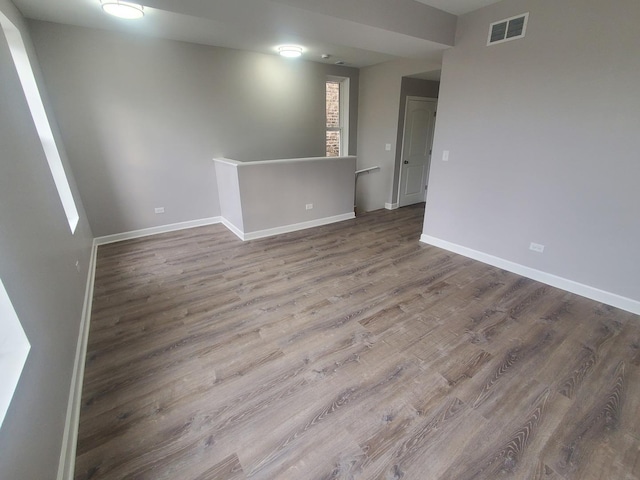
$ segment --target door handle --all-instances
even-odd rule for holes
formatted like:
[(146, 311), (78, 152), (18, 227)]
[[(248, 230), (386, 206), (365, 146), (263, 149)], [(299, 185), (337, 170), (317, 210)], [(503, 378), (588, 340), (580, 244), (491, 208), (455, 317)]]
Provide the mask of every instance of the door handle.
[(404, 163), (405, 164), (409, 164), (409, 161), (405, 160)]

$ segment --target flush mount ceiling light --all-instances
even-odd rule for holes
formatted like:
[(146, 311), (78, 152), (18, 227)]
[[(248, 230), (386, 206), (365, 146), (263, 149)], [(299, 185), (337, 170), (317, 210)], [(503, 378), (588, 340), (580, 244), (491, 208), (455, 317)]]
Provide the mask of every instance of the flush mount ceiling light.
[(280, 55), (285, 57), (292, 58), (300, 57), (303, 51), (303, 47), (294, 45), (284, 45), (277, 48)]
[(138, 19), (144, 17), (144, 8), (141, 4), (118, 0), (101, 0), (102, 9), (107, 13), (125, 19)]

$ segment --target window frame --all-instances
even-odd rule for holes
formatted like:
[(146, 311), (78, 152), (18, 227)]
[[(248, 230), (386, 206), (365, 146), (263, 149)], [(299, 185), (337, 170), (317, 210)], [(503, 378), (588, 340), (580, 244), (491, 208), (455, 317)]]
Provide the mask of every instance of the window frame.
[[(325, 82), (325, 153), (326, 151), (326, 136), (327, 132), (339, 132), (339, 141), (340, 147), (339, 152), (339, 156), (347, 156), (349, 151), (349, 99), (350, 77), (327, 76)], [(328, 83), (339, 83), (339, 127), (328, 127), (326, 120), (326, 92)]]

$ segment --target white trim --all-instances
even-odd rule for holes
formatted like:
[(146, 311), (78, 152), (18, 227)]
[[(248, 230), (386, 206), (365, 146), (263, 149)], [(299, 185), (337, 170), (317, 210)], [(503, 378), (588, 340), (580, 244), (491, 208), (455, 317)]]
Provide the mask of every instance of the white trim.
[(350, 118), (349, 105), (350, 83), (350, 77), (344, 77), (340, 82), (340, 116), (341, 133), (340, 154), (343, 156), (348, 155), (349, 149), (349, 126)]
[(526, 277), (578, 295), (628, 311), (635, 314), (640, 314), (640, 301), (635, 300), (580, 283), (507, 260), (444, 240), (424, 234), (421, 234), (420, 241), (479, 261)]
[(213, 217), (177, 223), (154, 227), (116, 234), (94, 238), (95, 245), (101, 245), (158, 234), (181, 230), (191, 228), (215, 224), (222, 223), (222, 218), (218, 216), (217, 217)]
[(347, 213), (294, 224), (262, 230), (247, 233), (243, 233), (241, 237), (244, 241), (257, 239), (306, 229), (329, 224), (349, 220), (355, 218), (355, 214), (352, 212)]
[(347, 220), (355, 218), (355, 214), (351, 212), (344, 214), (322, 218), (314, 220), (246, 233), (234, 225), (224, 217), (214, 217), (172, 224), (105, 236), (95, 238), (93, 243), (97, 246), (132, 239), (164, 233), (185, 229), (221, 223), (239, 238), (244, 241), (267, 237), (315, 227)]
[(226, 218), (222, 217), (221, 219), (221, 223), (239, 238), (244, 241), (245, 240), (245, 236), (244, 232), (233, 224), (228, 220)]
[(399, 208), (399, 204), (397, 202), (395, 203), (385, 203), (385, 209), (390, 210), (394, 210)]
[(91, 314), (95, 277), (97, 250), (98, 245), (94, 238), (91, 252), (82, 313), (70, 390), (57, 476), (57, 480), (73, 480), (74, 474), (81, 405), (81, 399)]

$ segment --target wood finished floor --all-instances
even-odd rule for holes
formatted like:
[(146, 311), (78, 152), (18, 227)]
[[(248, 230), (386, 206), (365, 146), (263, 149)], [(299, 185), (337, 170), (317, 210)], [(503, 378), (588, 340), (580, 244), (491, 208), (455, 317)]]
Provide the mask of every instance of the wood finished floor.
[(76, 479), (230, 480), (243, 479), (534, 479), (627, 480), (640, 478), (640, 317), (559, 290), (418, 242), (424, 211), (422, 206), (375, 212), (342, 223), (244, 243), (219, 224), (99, 247), (77, 454)]

